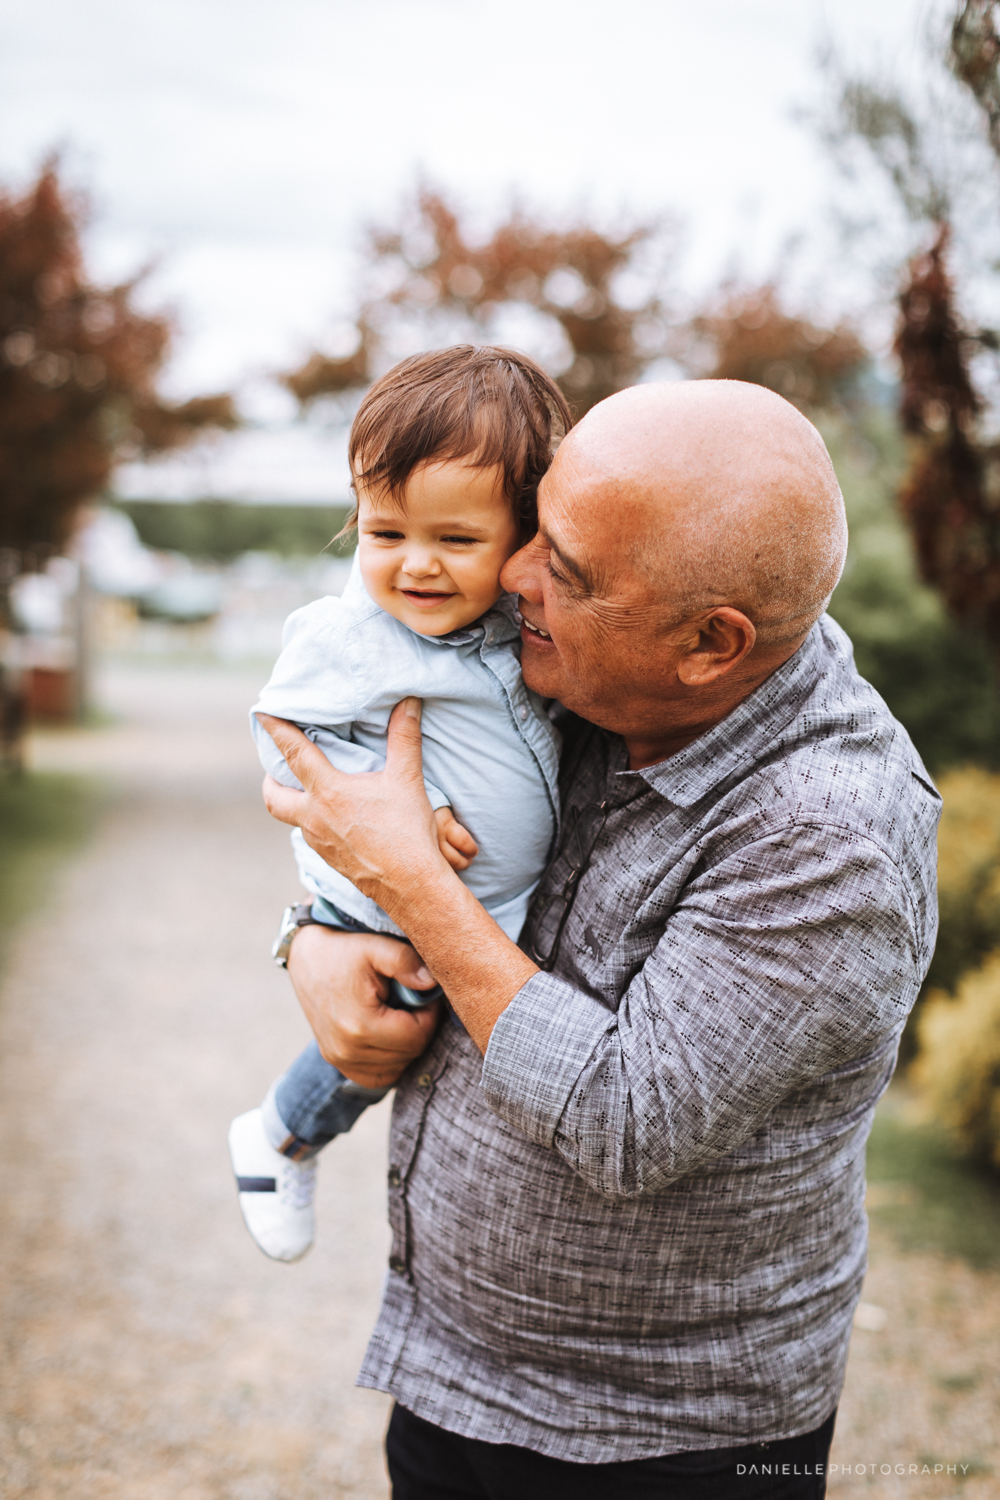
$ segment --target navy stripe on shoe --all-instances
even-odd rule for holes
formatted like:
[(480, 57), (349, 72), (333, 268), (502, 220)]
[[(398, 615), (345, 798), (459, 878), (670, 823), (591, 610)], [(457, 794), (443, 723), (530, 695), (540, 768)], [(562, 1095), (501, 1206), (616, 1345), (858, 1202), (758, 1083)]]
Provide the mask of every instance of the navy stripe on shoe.
[(277, 1186), (275, 1177), (249, 1177), (237, 1176), (238, 1191), (256, 1193), (276, 1192)]

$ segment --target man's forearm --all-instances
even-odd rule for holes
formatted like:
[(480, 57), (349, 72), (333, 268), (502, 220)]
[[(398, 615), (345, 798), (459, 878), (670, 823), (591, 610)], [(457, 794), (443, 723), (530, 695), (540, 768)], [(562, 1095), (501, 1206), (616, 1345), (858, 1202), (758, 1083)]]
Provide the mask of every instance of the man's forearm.
[(445, 991), (473, 1039), (484, 1053), (497, 1018), (538, 969), (506, 936), (459, 879), (439, 850), (437, 828), (422, 779), (419, 701), (406, 698), (391, 715), (385, 771), (375, 774), (348, 776), (336, 770), (296, 726), (266, 715), (257, 715), (305, 790), (300, 793), (265, 779), (264, 800), (273, 815), (301, 829), (308, 845), (382, 907), (406, 934)]
[(400, 887), (381, 892), (378, 900), (401, 927), (445, 991), (449, 1000), (479, 1049), (485, 1054), (496, 1019), (539, 968), (511, 941), (473, 895), (448, 867), (439, 870), (417, 872)]

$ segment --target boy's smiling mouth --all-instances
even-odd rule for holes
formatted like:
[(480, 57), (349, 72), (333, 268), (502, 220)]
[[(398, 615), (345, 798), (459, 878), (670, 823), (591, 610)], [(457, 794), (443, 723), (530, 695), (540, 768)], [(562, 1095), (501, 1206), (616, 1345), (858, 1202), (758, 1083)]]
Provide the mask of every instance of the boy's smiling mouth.
[(444, 591), (401, 589), (400, 593), (411, 602), (419, 606), (433, 605), (455, 597), (453, 593)]

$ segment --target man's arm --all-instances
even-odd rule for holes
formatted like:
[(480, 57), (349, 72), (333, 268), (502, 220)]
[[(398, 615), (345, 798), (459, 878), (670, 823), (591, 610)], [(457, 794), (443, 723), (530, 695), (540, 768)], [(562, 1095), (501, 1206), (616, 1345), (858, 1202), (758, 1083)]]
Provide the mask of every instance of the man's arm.
[[(300, 792), (266, 779), (263, 798), (273, 817), (301, 828), (307, 843), (328, 863), (379, 904), (407, 934), (479, 1048), (484, 1054), (498, 1016), (538, 969), (502, 931), (450, 867), (439, 849), (436, 827), (421, 775), (420, 700), (409, 698), (397, 706), (390, 722), (386, 766), (380, 773), (349, 776), (337, 771), (294, 725), (261, 714), (261, 722), (305, 790)], [(335, 1055), (329, 1058), (353, 1077)]]
[(889, 1077), (897, 1035), (923, 979), (915, 919), (897, 869), (882, 848), (853, 830), (802, 822), (743, 847), (690, 884), (682, 904), (669, 914), (663, 938), (614, 1010), (562, 980), (541, 972), (500, 931), (441, 858), (431, 832), (431, 814), (420, 784), (418, 718), (397, 711), (386, 773), (338, 780), (314, 747), (287, 737), (281, 745), (309, 793), (267, 788), (268, 805), (287, 821), (300, 821), (309, 843), (392, 914), (409, 934), (484, 1053), (483, 1089), (491, 1108), (527, 1137), (556, 1150), (594, 1189), (610, 1197), (630, 1197), (660, 1188), (746, 1143), (782, 1098), (825, 1073), (870, 1054)]
[(742, 847), (694, 880), (667, 919), (664, 935), (614, 1010), (549, 973), (532, 978), (497, 1021), (486, 1055), (482, 1089), (493, 1111), (530, 1139), (558, 1151), (589, 1186), (610, 1197), (632, 1197), (662, 1188), (750, 1141), (780, 1101), (831, 1071), (845, 1067), (841, 1097), (845, 1115), (865, 1109), (891, 1075), (897, 1038), (923, 978), (915, 918), (898, 870), (881, 847), (850, 829), (804, 823), (781, 829)]

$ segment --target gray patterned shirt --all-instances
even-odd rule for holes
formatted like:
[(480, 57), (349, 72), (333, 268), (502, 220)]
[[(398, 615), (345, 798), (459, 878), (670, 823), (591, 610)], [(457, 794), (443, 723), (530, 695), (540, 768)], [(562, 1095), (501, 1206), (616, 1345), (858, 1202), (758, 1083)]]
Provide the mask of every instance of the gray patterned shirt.
[(936, 934), (935, 835), (940, 801), (908, 737), (854, 667), (847, 636), (826, 616), (795, 655), (713, 730), (667, 761), (632, 773), (620, 739), (578, 721), (567, 728), (560, 852), (541, 889), (527, 934), (546, 952), (571, 866), (593, 845), (551, 972), (532, 977), (497, 1021), (485, 1061), (459, 1026), (447, 1023), (397, 1087), (390, 1148), (389, 1197), (393, 1244), (382, 1309), (358, 1382), (390, 1392), (417, 1415), (455, 1432), (580, 1462), (605, 1462), (795, 1436), (818, 1426), (836, 1405), (866, 1256), (863, 1155), (874, 1107), (893, 1070), (898, 1037), (928, 964)]

